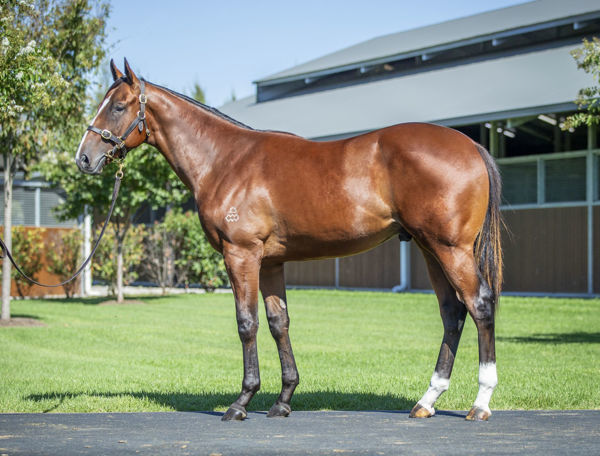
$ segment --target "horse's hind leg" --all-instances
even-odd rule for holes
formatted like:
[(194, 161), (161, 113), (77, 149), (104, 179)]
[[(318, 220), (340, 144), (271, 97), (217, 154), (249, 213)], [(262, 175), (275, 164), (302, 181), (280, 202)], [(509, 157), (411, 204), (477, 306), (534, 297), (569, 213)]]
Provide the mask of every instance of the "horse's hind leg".
[(434, 405), (440, 395), (448, 389), (452, 370), (467, 312), (466, 306), (457, 298), (456, 292), (446, 277), (437, 260), (427, 251), (423, 250), (431, 282), (438, 298), (440, 312), (444, 328), (444, 334), (437, 362), (427, 391), (414, 407), (409, 416), (413, 418), (424, 418), (433, 416), (435, 412)]
[(473, 254), (473, 247), (468, 245), (457, 247), (442, 246), (438, 244), (434, 250), (442, 268), (474, 321), (478, 332), (479, 358), (479, 391), (473, 406), (466, 418), (470, 420), (487, 420), (491, 414), (489, 407), (489, 402), (497, 383), (495, 348), (495, 318), (494, 311), (495, 299), (494, 294), (486, 282), (482, 278)]
[(267, 316), (271, 333), (276, 342), (281, 364), (282, 374), (282, 390), (277, 400), (268, 413), (267, 417), (288, 416), (291, 412), (290, 401), (295, 389), (299, 382), (299, 377), (288, 333), (289, 327), (289, 318), (287, 309), (284, 276), (284, 269), (283, 264), (268, 266), (263, 266), (260, 275), (260, 287), (265, 304)]

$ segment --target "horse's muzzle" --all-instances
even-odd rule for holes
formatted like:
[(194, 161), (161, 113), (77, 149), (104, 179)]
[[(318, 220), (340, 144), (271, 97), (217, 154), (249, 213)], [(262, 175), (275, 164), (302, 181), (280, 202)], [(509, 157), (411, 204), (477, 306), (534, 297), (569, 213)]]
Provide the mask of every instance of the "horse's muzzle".
[(81, 171), (87, 174), (100, 174), (103, 168), (106, 161), (106, 156), (101, 156), (94, 165), (91, 163), (89, 157), (85, 154), (81, 154), (81, 156), (75, 159), (77, 165), (80, 170)]

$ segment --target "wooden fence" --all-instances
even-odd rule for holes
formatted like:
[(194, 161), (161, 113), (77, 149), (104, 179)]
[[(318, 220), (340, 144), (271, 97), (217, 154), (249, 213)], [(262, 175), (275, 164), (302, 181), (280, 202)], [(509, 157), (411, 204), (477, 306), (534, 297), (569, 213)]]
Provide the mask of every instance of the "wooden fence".
[[(43, 230), (42, 239), (43, 239), (44, 249), (49, 248), (52, 239), (59, 239), (65, 234), (74, 230), (74, 228), (53, 228), (47, 227), (43, 228), (33, 227), (25, 227), (26, 232)], [(44, 252), (41, 259), (42, 267), (36, 278), (39, 282), (52, 284), (60, 282), (62, 280), (57, 276), (48, 272), (47, 269), (48, 265), (46, 256)], [(33, 297), (37, 297), (51, 295), (65, 295), (63, 287), (47, 288), (34, 285), (29, 289), (28, 296)], [(11, 296), (19, 296), (16, 286), (13, 279), (11, 286)], [(77, 292), (79, 292), (79, 277), (77, 280)], [(0, 224), (0, 230), (4, 228)]]

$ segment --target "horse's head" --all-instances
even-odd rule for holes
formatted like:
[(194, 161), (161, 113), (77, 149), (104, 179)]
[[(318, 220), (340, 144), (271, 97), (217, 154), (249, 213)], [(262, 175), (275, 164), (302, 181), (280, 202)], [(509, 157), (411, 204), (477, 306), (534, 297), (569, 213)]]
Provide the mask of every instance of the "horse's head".
[(114, 159), (123, 159), (128, 151), (138, 146), (145, 141), (150, 133), (145, 120), (145, 109), (146, 99), (144, 82), (134, 74), (126, 59), (125, 63), (125, 75), (122, 74), (111, 59), (110, 65), (114, 82), (107, 92), (95, 116), (83, 137), (76, 154), (75, 161), (80, 170), (89, 174), (100, 174), (105, 164)]

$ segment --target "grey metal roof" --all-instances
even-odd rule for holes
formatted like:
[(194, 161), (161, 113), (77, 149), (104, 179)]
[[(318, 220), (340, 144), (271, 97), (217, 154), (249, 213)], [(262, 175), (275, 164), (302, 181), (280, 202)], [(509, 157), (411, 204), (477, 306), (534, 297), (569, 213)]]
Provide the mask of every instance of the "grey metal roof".
[(303, 77), (335, 68), (361, 63), (365, 63), (399, 55), (418, 50), (423, 50), (442, 45), (490, 35), (509, 30), (581, 15), (600, 10), (600, 2), (596, 0), (539, 0), (526, 3), (415, 29), (374, 38), (260, 79), (257, 83), (269, 83), (286, 79)]
[(230, 103), (220, 108), (224, 113), (255, 128), (288, 131), (309, 138), (330, 137), (379, 128), (398, 123), (412, 121), (438, 122), (453, 125), (502, 116), (510, 116), (570, 108), (578, 90), (595, 82), (591, 77), (577, 68), (570, 52), (575, 46), (571, 45), (450, 67), (394, 78), (260, 103), (256, 103), (253, 96)]

